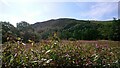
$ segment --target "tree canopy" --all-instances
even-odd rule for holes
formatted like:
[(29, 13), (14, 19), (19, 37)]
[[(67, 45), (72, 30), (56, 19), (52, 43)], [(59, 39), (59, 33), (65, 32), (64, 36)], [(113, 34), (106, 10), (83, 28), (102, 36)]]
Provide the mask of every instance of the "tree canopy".
[[(14, 38), (14, 39), (18, 37), (22, 38), (23, 40), (23, 42), (28, 42), (28, 40), (32, 40), (37, 42), (38, 41), (41, 39), (47, 39), (53, 32), (57, 32), (58, 33), (58, 37), (61, 39), (65, 39), (67, 40), (73, 38), (71, 39), (80, 40), (111, 40), (120, 41), (120, 19), (116, 20), (115, 17), (113, 21), (84, 21), (80, 20), (80, 21), (72, 19), (68, 20), (70, 19), (64, 20), (65, 19), (52, 20), (52, 22), (46, 21), (50, 23), (44, 23), (40, 24), (41, 26), (37, 26), (38, 25), (38, 23), (35, 28), (33, 25), (28, 23), (24, 21), (22, 21), (18, 23), (17, 22), (17, 27), (15, 27), (11, 24), (8, 22), (2, 22), (2, 21), (0, 22), (2, 25), (2, 29), (0, 29), (0, 31), (2, 34), (2, 43), (7, 42), (7, 38), (10, 37)], [(51, 23), (53, 24), (51, 25), (47, 25), (47, 24)], [(36, 29), (38, 27), (41, 27), (43, 28)], [(46, 27), (47, 26), (49, 26), (49, 28)], [(60, 22), (62, 24), (60, 25)], [(56, 27), (53, 26), (57, 26), (56, 25), (58, 26)], [(42, 27), (42, 26), (44, 26), (44, 27)], [(59, 25), (58, 25), (57, 24), (59, 24)]]

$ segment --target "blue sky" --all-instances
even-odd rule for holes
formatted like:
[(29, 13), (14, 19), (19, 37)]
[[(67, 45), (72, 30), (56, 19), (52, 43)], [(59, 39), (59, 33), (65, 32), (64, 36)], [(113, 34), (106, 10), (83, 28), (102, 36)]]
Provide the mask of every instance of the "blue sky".
[(16, 24), (17, 23), (21, 21), (25, 21), (31, 24), (35, 23), (36, 22), (40, 22), (52, 19), (65, 18), (72, 18), (82, 20), (109, 20), (113, 19), (113, 17), (119, 18), (118, 17), (118, 0), (114, 0), (110, 1), (106, 0), (102, 1), (104, 0), (90, 0), (92, 1), (84, 0), (65, 0), (67, 1), (63, 0), (58, 1), (52, 0), (48, 0), (50, 1), (44, 0), (45, 1), (37, 0), (0, 0), (0, 21), (8, 21), (15, 26)]

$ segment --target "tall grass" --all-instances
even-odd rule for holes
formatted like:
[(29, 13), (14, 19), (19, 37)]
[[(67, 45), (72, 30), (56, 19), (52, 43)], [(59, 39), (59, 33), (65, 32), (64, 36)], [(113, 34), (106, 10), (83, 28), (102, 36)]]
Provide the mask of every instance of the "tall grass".
[(1, 55), (2, 61), (2, 68), (21, 67), (19, 68), (28, 67), (28, 68), (35, 67), (39, 67), (46, 66), (50, 67), (57, 66), (73, 66), (88, 67), (112, 67), (119, 68), (120, 66), (120, 42), (108, 41), (102, 41), (90, 42), (72, 41), (63, 41), (59, 39), (55, 39), (57, 38), (55, 34), (54, 37), (49, 40), (44, 40), (38, 43), (25, 44), (19, 43), (18, 42), (12, 43), (8, 42), (2, 45), (3, 47), (1, 51), (2, 51), (2, 57)]

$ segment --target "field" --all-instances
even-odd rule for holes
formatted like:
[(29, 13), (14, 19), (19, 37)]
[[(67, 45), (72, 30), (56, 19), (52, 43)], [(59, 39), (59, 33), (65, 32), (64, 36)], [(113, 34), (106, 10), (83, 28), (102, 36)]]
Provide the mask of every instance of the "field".
[(17, 67), (21, 67), (19, 68), (26, 67), (30, 68), (33, 67), (39, 67), (46, 66), (50, 67), (61, 66), (78, 66), (87, 68), (88, 67), (114, 67), (119, 68), (120, 66), (120, 42), (118, 41), (109, 41), (105, 40), (101, 41), (102, 40), (96, 41), (88, 41), (80, 40), (76, 41), (58, 40), (60, 41), (54, 40), (42, 40), (41, 42), (37, 43), (29, 43), (25, 44), (21, 42), (22, 43), (15, 42), (17, 43), (12, 43), (8, 42), (2, 45), (2, 64), (2, 68)]

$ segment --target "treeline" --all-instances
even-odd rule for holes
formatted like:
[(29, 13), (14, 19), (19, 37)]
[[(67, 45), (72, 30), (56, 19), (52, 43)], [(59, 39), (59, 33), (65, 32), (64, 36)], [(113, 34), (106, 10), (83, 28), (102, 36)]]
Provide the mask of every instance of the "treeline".
[(109, 22), (93, 22), (89, 21), (81, 23), (75, 23), (77, 24), (73, 23), (69, 24), (65, 26), (63, 30), (61, 30), (60, 37), (62, 39), (71, 39), (75, 40), (73, 39), (78, 40), (110, 40), (119, 41), (120, 39), (120, 19), (118, 20), (117, 21), (114, 17), (114, 20)]
[[(116, 20), (115, 17), (113, 21), (106, 22), (104, 21), (99, 22), (97, 21), (78, 21), (74, 20), (70, 23), (64, 24), (66, 25), (61, 28), (60, 29), (57, 25), (58, 29), (54, 28), (56, 29), (50, 29), (39, 31), (36, 30), (35, 27), (34, 27), (30, 24), (24, 21), (22, 21), (18, 23), (17, 22), (17, 27), (15, 27), (11, 24), (8, 22), (2, 22), (1, 20), (0, 24), (2, 24), (2, 30), (1, 28), (2, 36), (2, 43), (6, 42), (10, 40), (11, 42), (13, 39), (13, 43), (16, 39), (17, 41), (17, 38), (21, 38), (22, 41), (27, 43), (29, 41), (27, 40), (32, 40), (36, 42), (39, 42), (41, 38), (42, 39), (48, 39), (51, 35), (52, 37), (52, 33), (57, 32), (57, 34), (60, 39), (73, 40), (109, 40), (120, 41), (120, 19)], [(65, 22), (67, 22), (66, 20)]]
[(8, 22), (1, 22), (2, 24), (2, 43), (9, 41), (14, 42), (16, 42), (19, 38), (20, 41), (25, 42), (26, 42), (27, 44), (28, 40), (32, 40), (36, 42), (39, 41), (39, 34), (36, 33), (29, 23), (25, 22), (26, 21), (22, 21), (18, 23), (17, 22), (17, 27), (15, 27), (11, 24)]

